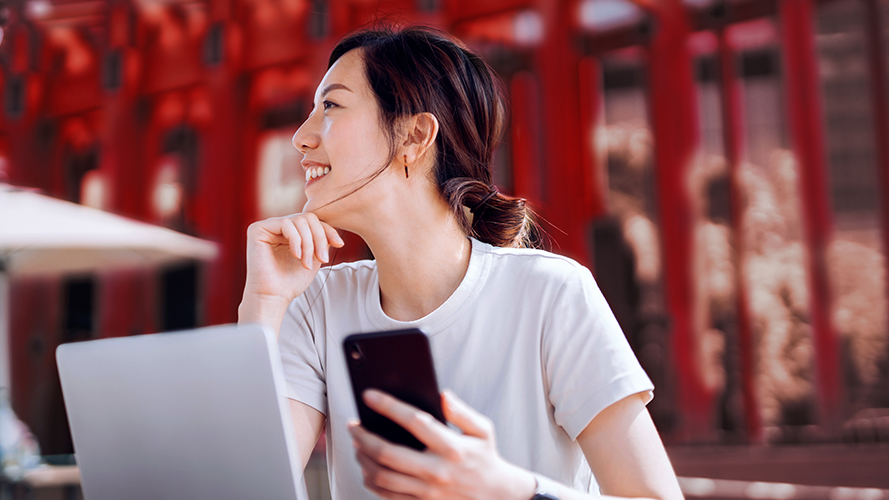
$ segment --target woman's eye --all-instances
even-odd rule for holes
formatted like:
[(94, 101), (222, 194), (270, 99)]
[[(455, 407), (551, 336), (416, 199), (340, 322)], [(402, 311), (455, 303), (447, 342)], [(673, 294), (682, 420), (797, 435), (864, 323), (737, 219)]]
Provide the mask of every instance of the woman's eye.
[(330, 101), (324, 101), (322, 104), (324, 109), (327, 110), (337, 106), (338, 105)]

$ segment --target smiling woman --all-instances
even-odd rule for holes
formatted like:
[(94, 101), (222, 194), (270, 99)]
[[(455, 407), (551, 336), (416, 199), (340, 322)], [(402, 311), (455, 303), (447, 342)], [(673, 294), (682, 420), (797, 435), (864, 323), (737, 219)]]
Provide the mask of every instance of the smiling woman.
[[(569, 259), (533, 248), (534, 229), (523, 200), (501, 195), (492, 183), (492, 157), (506, 119), (498, 81), (486, 64), (450, 36), (425, 27), (357, 32), (338, 43), (314, 99), (314, 110), (292, 138), (306, 172), (306, 203), (301, 213), (253, 223), (248, 230), (247, 279), (238, 321), (263, 323), (278, 331), (295, 429), (304, 466), (323, 427), (327, 427), (331, 491), (335, 498), (476, 498), (481, 499), (590, 498), (589, 493), (628, 497), (681, 498), (677, 481), (646, 409), (653, 387), (638, 363), (588, 270)], [(384, 393), (365, 392), (366, 404), (409, 429), (428, 449), (422, 453), (387, 442), (358, 426), (341, 345), (347, 335), (358, 332), (418, 328), (427, 333), (443, 394), (444, 415), (461, 433)], [(367, 243), (376, 260), (335, 265), (319, 279), (318, 270), (329, 258), (329, 248), (344, 245), (336, 229), (353, 231)]]

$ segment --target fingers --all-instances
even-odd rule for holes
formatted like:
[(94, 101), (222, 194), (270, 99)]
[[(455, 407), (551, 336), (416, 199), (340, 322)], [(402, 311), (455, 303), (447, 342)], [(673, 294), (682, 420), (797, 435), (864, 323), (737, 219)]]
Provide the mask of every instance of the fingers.
[(282, 234), (287, 240), (291, 252), (296, 259), (300, 259), (302, 256), (302, 249), (301, 247), (302, 239), (292, 219), (285, 219), (281, 221), (281, 230)]
[(303, 267), (307, 269), (312, 269), (313, 259), (315, 253), (315, 243), (309, 223), (304, 217), (297, 217), (292, 221), (299, 232), (301, 237), (301, 259)]
[(389, 469), (395, 470), (418, 477), (429, 476), (428, 471), (433, 465), (429, 457), (420, 452), (400, 445), (394, 444), (375, 434), (368, 431), (356, 423), (351, 423), (348, 429), (353, 438), (353, 443), (357, 450), (371, 458), (378, 464)]
[(406, 495), (389, 491), (382, 488), (378, 487), (371, 483), (369, 479), (365, 476), (364, 485), (371, 493), (380, 498), (387, 500), (416, 500), (418, 497), (411, 495)]
[(451, 390), (445, 390), (442, 395), (444, 415), (447, 421), (457, 426), (464, 434), (483, 439), (493, 438), (494, 434), (493, 425), (489, 418), (480, 413), (461, 400)]
[(340, 248), (345, 245), (343, 240), (334, 228), (328, 224), (319, 220), (315, 214), (308, 212), (285, 217), (272, 218), (252, 224), (248, 231), (252, 235), (252, 239), (274, 245), (287, 244), (290, 248), (290, 253), (301, 262), (306, 269), (312, 269), (315, 259), (320, 263), (326, 263), (330, 261), (329, 246)]
[(341, 237), (335, 229), (331, 226), (326, 223), (321, 222), (330, 245), (335, 247), (340, 248), (344, 246), (344, 242)]
[(318, 261), (325, 263), (329, 262), (329, 244), (326, 231), (322, 224), (314, 214), (306, 214), (306, 220), (311, 221), (308, 225), (315, 243), (314, 248), (314, 254)]
[[(349, 428), (358, 458), (366, 477), (370, 477), (375, 485), (395, 492), (415, 494), (420, 493), (431, 484), (444, 484), (448, 482), (449, 476), (439, 457), (425, 452), (420, 452), (407, 447), (391, 443), (355, 423), (350, 423)], [(413, 479), (411, 481), (393, 477), (387, 471)], [(374, 463), (365, 467), (367, 459)]]
[(359, 449), (356, 454), (357, 460), (362, 469), (366, 485), (393, 493), (401, 494), (405, 494), (417, 496), (427, 488), (424, 482), (415, 477), (397, 472), (380, 464), (369, 455)]
[(452, 443), (454, 433), (443, 424), (429, 414), (403, 402), (389, 395), (379, 391), (370, 389), (363, 392), (363, 397), (366, 403), (370, 408), (387, 417), (406, 429), (420, 441), (435, 452), (448, 458), (455, 452)]
[(320, 263), (328, 263), (330, 259), (329, 254), (329, 246), (340, 248), (345, 244), (342, 239), (333, 227), (319, 219), (314, 213), (305, 212), (289, 219), (294, 221), (294, 225), (299, 231), (301, 238), (301, 256), (304, 267), (311, 269), (313, 255)]

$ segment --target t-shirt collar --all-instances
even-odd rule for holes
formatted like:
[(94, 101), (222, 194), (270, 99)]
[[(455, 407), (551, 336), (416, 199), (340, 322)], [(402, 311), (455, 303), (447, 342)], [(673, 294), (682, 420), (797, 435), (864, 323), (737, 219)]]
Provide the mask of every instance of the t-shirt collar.
[(398, 321), (387, 316), (381, 306), (378, 269), (374, 267), (366, 295), (366, 309), (370, 322), (377, 328), (381, 330), (389, 330), (409, 328), (418, 328), (428, 335), (433, 335), (443, 330), (457, 319), (466, 308), (470, 306), (478, 295), (486, 280), (488, 274), (491, 255), (489, 244), (470, 238), (472, 245), (469, 263), (465, 276), (458, 287), (444, 303), (425, 317), (412, 321)]

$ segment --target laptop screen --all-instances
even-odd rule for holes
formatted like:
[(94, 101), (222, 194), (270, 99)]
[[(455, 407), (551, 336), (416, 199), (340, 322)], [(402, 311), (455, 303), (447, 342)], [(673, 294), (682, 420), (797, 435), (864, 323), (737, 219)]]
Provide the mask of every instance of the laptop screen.
[(230, 498), (307, 499), (295, 441), (275, 335), (263, 327), (227, 325), (180, 332), (107, 339), (61, 345), (57, 351), (59, 373), (84, 493), (89, 500), (146, 499), (207, 499)]

